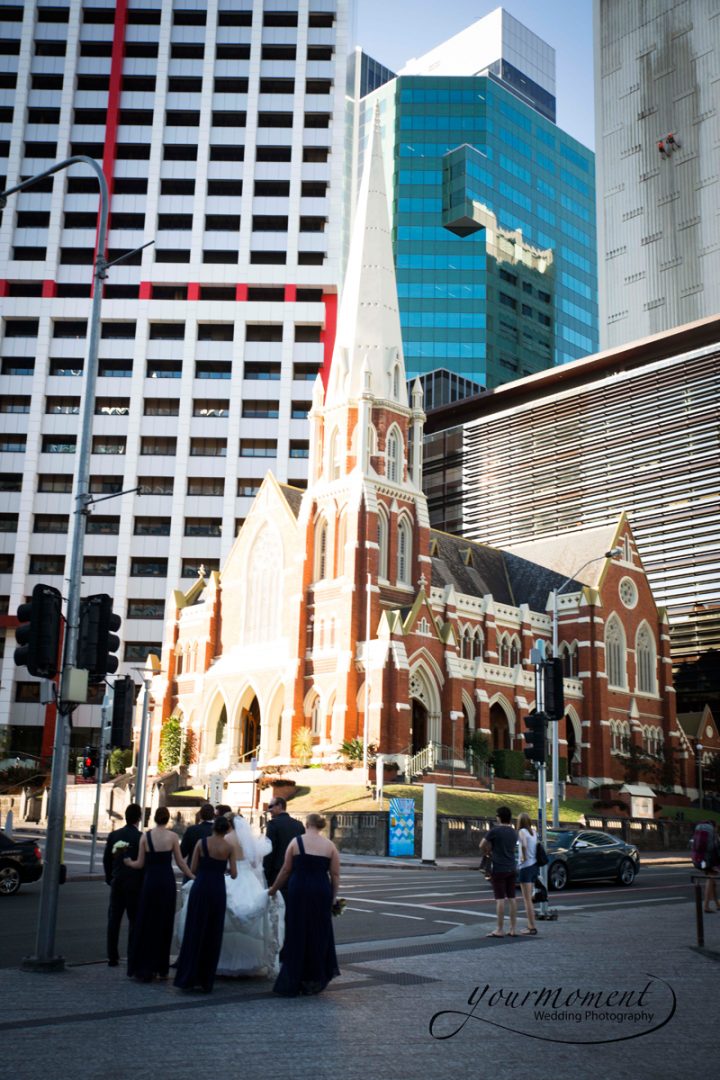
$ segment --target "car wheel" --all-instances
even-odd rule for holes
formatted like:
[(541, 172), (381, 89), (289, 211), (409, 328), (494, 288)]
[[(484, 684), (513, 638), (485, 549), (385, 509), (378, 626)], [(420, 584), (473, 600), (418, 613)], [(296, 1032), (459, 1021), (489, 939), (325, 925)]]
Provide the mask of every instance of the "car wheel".
[(632, 885), (636, 876), (636, 867), (630, 859), (623, 859), (619, 866), (618, 875), (618, 879), (621, 884), (625, 886), (629, 886)]
[(566, 887), (568, 883), (568, 873), (565, 864), (556, 860), (551, 866), (549, 872), (548, 880), (550, 888), (556, 891), (560, 891)]
[(0, 866), (0, 895), (8, 896), (14, 894), (19, 890), (21, 882), (20, 874), (16, 866)]

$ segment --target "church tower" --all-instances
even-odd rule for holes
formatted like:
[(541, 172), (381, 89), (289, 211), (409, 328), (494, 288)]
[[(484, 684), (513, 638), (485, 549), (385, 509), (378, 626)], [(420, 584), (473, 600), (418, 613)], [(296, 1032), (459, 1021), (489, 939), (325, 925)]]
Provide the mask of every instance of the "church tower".
[(384, 610), (411, 608), (421, 587), (430, 588), (429, 517), (421, 486), (423, 424), (422, 391), (418, 380), (408, 401), (379, 122), (376, 116), (360, 188), (327, 390), (317, 377), (311, 413), (309, 477), (300, 515), (307, 539), (303, 586), (304, 625), (300, 635), (300, 666), (306, 677), (296, 682), (295, 723), (312, 726), (316, 756), (334, 752), (344, 740), (362, 736), (366, 708), (370, 744), (382, 741), (381, 750), (391, 753), (404, 751), (408, 738), (407, 688), (395, 687), (397, 704), (382, 700), (387, 696), (387, 645), (376, 641)]

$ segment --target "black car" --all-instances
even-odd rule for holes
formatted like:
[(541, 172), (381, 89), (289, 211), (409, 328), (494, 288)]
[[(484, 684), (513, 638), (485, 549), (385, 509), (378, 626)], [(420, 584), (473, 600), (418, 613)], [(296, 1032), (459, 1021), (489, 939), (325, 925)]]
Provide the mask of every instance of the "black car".
[(7, 837), (4, 831), (0, 829), (0, 896), (9, 896), (15, 894), (19, 889), (21, 884), (37, 881), (41, 877), (43, 870), (43, 866), (41, 850), (34, 840), (15, 840)]
[(632, 884), (640, 868), (639, 854), (637, 848), (607, 833), (589, 830), (551, 830), (547, 832), (548, 882), (550, 889), (562, 890), (571, 882), (597, 880), (616, 880), (627, 887)]

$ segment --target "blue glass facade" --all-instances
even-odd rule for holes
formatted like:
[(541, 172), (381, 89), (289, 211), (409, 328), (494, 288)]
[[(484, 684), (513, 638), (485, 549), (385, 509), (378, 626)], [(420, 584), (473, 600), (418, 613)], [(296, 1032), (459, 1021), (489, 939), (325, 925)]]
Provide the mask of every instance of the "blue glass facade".
[[(394, 244), (405, 361), (409, 378), (443, 367), (488, 387), (589, 354), (598, 348), (598, 329), (594, 171), (594, 154), (490, 77), (399, 76), (362, 100), (363, 144), (378, 102), (392, 201)], [(475, 204), (493, 225), (459, 236), (448, 230), (448, 193), (458, 200), (457, 180), (466, 188), (464, 200), (469, 209)], [(450, 153), (468, 147), (453, 182), (449, 175)]]

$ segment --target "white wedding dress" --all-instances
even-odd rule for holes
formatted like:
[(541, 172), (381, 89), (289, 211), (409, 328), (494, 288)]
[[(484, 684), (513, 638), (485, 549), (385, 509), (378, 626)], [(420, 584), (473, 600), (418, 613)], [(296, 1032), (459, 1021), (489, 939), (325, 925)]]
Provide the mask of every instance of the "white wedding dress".
[[(237, 878), (225, 877), (227, 902), (222, 947), (216, 974), (227, 976), (276, 975), (279, 969), (278, 954), (283, 943), (285, 922), (283, 897), (278, 893), (273, 899), (268, 898), (262, 866), (262, 858), (271, 850), (271, 843), (266, 837), (255, 835), (246, 820), (238, 815), (234, 819), (234, 831), (227, 833), (225, 839), (235, 848), (237, 864)], [(176, 918), (175, 932), (178, 949), (183, 936), (188, 899), (193, 882), (189, 881), (182, 887), (182, 906)]]

